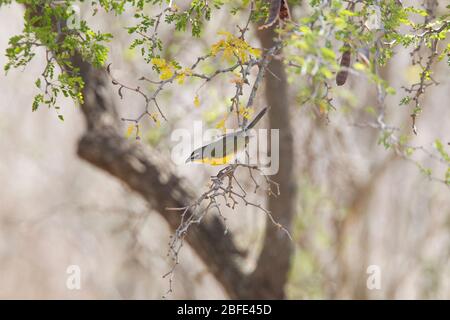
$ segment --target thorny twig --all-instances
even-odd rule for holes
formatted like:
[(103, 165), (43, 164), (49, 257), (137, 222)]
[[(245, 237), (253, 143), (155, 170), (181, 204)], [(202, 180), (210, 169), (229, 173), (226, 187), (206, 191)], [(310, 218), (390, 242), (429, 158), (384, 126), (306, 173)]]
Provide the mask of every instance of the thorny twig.
[(125, 89), (130, 91), (134, 91), (143, 97), (145, 101), (145, 111), (135, 119), (130, 119), (122, 118), (123, 121), (135, 122), (137, 125), (143, 117), (147, 115), (151, 117), (155, 122), (156, 120), (155, 115), (149, 112), (150, 103), (153, 102), (159, 113), (163, 119), (167, 121), (167, 119), (159, 106), (157, 102), (156, 97), (161, 90), (162, 90), (164, 86), (169, 80), (154, 82), (153, 83), (159, 84), (159, 86), (152, 96), (150, 96), (143, 92), (140, 86), (134, 87), (127, 85), (123, 84), (113, 77), (110, 70), (111, 64), (107, 65), (107, 72), (111, 79), (112, 84), (119, 87), (118, 90), (118, 94), (122, 100), (123, 98), (123, 90)]
[(146, 40), (151, 42), (150, 52), (151, 51), (152, 52), (152, 56), (154, 55), (154, 51), (158, 46), (158, 29), (160, 25), (162, 16), (167, 12), (169, 11), (173, 11), (174, 10), (170, 5), (164, 9), (158, 14), (154, 17), (155, 20), (152, 34), (149, 36), (142, 32), (138, 30), (137, 33), (142, 36)]
[[(378, 113), (376, 121), (364, 124), (365, 125), (360, 124), (357, 126), (368, 126), (380, 130), (382, 135), (386, 137), (388, 143), (393, 149), (396, 154), (407, 161), (411, 161), (423, 171), (422, 165), (411, 158), (409, 153), (416, 151), (421, 151), (430, 158), (446, 165), (448, 164), (447, 160), (433, 153), (423, 146), (415, 146), (402, 142), (402, 139), (397, 135), (395, 133), (401, 130), (397, 127), (386, 124), (385, 119), (386, 108), (385, 99), (387, 94), (385, 88), (381, 84), (377, 84), (376, 88), (377, 90), (377, 96)], [(416, 93), (413, 99), (416, 103), (416, 108), (419, 107), (419, 97), (424, 93), (424, 89), (433, 84), (427, 83), (424, 73), (421, 73), (420, 82), (412, 86), (411, 89), (404, 89), (410, 93), (416, 90)], [(430, 70), (433, 59), (438, 55), (434, 50), (430, 56), (429, 56), (427, 64), (428, 71)], [(444, 183), (445, 185), (450, 186), (446, 180), (431, 175), (428, 175), (429, 179)], [(415, 124), (416, 115), (414, 112), (411, 116), (413, 120), (413, 130), (416, 135), (417, 131)], [(379, 67), (376, 63), (374, 71), (377, 77), (381, 78)], [(379, 52), (379, 47), (382, 43), (378, 40), (376, 44), (377, 48), (375, 57), (375, 61)], [(413, 89), (418, 85), (419, 89)]]
[[(250, 84), (248, 79), (251, 69), (255, 66), (259, 67), (258, 73), (256, 79), (250, 92), (246, 108), (252, 107), (260, 83), (264, 76), (267, 66), (271, 59), (281, 47), (281, 42), (274, 47), (266, 51), (262, 58), (258, 59), (250, 59), (244, 62), (240, 60), (236, 55), (237, 63), (229, 67), (218, 69), (211, 73), (207, 74), (195, 72), (200, 63), (212, 57), (210, 54), (198, 57), (189, 69), (189, 73), (184, 76), (205, 80), (198, 88), (197, 92), (205, 85), (221, 74), (225, 74), (234, 72), (238, 69), (242, 79), (234, 81), (237, 90), (231, 100), (230, 112), (235, 111), (239, 128), (245, 126), (247, 120), (244, 115), (241, 122), (240, 98), (244, 93), (243, 84)], [(111, 64), (106, 68), (114, 86), (118, 86), (118, 94), (122, 99), (124, 90), (135, 92), (144, 98), (145, 103), (144, 107), (144, 111), (135, 118), (121, 118), (122, 121), (133, 123), (136, 127), (136, 139), (139, 139), (139, 123), (144, 117), (149, 116), (154, 122), (158, 122), (158, 113), (164, 120), (168, 121), (157, 101), (157, 96), (164, 90), (165, 86), (173, 82), (179, 76), (182, 71), (175, 71), (169, 79), (163, 80), (153, 80), (141, 75), (139, 80), (148, 82), (153, 85), (157, 86), (155, 90), (152, 94), (146, 94), (140, 86), (133, 86), (127, 85), (112, 76), (110, 68)], [(171, 8), (167, 8), (155, 17), (156, 21), (152, 35), (140, 34), (147, 39), (155, 44), (160, 19), (165, 12)], [(237, 26), (240, 32), (240, 38), (244, 40), (247, 30), (248, 32), (254, 8), (253, 0), (251, 4), (248, 18), (244, 28)], [(157, 113), (149, 111), (151, 102), (156, 107)]]
[[(417, 135), (416, 119), (422, 108), (420, 101), (425, 92), (428, 87), (440, 84), (431, 76), (433, 63), (439, 55), (437, 46), (438, 42), (438, 39), (430, 39), (429, 36), (433, 34), (438, 34), (448, 27), (450, 22), (445, 20), (439, 28), (435, 29), (431, 27), (426, 28), (422, 33), (417, 35), (419, 42), (414, 50), (410, 54), (412, 61), (412, 65), (418, 65), (421, 69), (419, 81), (413, 84), (409, 87), (402, 87), (409, 96), (407, 101), (412, 100), (414, 108), (411, 114), (412, 124), (411, 126), (414, 134)], [(435, 17), (435, 11), (438, 4), (436, 0), (429, 0), (424, 3), (427, 10), (427, 14), (424, 18), (423, 26), (428, 25)], [(422, 52), (427, 40), (430, 40), (429, 55), (425, 58)], [(424, 58), (426, 62), (424, 64)]]
[(179, 225), (170, 239), (168, 256), (172, 258), (173, 262), (173, 266), (163, 277), (169, 279), (169, 288), (165, 295), (172, 293), (172, 283), (175, 269), (179, 263), (179, 254), (184, 243), (184, 239), (189, 229), (192, 225), (199, 224), (202, 220), (211, 210), (215, 210), (225, 224), (225, 233), (228, 231), (226, 223), (227, 219), (222, 212), (220, 200), (223, 200), (226, 206), (232, 209), (240, 202), (247, 206), (252, 206), (258, 209), (267, 216), (271, 223), (284, 232), (292, 241), (292, 237), (287, 229), (273, 218), (271, 212), (258, 203), (247, 200), (247, 194), (235, 175), (238, 168), (247, 168), (252, 180), (255, 185), (255, 192), (260, 187), (260, 183), (256, 180), (253, 174), (257, 172), (264, 178), (264, 182), (266, 186), (266, 191), (269, 196), (278, 196), (280, 193), (279, 188), (279, 184), (272, 180), (267, 176), (263, 174), (261, 169), (256, 166), (238, 163), (234, 163), (222, 169), (215, 175), (210, 177), (210, 186), (195, 202), (185, 207), (175, 208), (166, 208), (176, 212), (181, 212)]

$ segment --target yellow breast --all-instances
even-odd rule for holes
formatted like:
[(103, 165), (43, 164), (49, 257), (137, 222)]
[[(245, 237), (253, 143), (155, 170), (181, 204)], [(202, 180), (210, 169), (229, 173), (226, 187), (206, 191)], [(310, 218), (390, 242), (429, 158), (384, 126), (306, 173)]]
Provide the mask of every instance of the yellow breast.
[(233, 159), (234, 155), (234, 153), (233, 153), (220, 158), (211, 158), (207, 157), (200, 159), (195, 160), (192, 162), (198, 163), (202, 163), (209, 164), (214, 166), (219, 165), (223, 165), (227, 164)]

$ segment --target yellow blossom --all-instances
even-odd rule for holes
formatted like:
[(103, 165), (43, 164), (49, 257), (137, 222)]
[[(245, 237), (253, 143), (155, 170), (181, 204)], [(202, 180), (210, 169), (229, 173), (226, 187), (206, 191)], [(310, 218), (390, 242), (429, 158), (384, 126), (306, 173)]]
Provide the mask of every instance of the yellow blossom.
[(248, 108), (241, 106), (239, 109), (239, 114), (245, 118), (245, 119), (249, 120), (254, 111), (253, 108), (250, 107)]
[(171, 65), (167, 65), (167, 66), (160, 68), (161, 73), (160, 74), (160, 79), (163, 80), (167, 80), (173, 77), (174, 72)]
[(152, 64), (159, 68), (162, 68), (167, 65), (167, 63), (165, 59), (159, 58), (152, 58), (151, 61)]
[(191, 76), (193, 72), (192, 71), (191, 69), (187, 68), (185, 68), (185, 69), (178, 73), (177, 77), (176, 77), (178, 84), (183, 84), (185, 80), (186, 76)]
[(226, 116), (218, 122), (215, 127), (218, 129), (220, 129), (224, 131), (226, 130), (225, 125), (226, 119), (227, 121), (227, 116)]
[(223, 58), (230, 62), (235, 58), (239, 59), (243, 63), (247, 62), (251, 56), (258, 58), (261, 56), (261, 50), (253, 47), (248, 44), (245, 40), (241, 39), (226, 31), (221, 31), (217, 33), (226, 38), (219, 41), (211, 46), (211, 55), (216, 56), (219, 52), (223, 51)]
[(134, 124), (130, 124), (127, 128), (125, 135), (126, 138), (129, 138), (133, 132), (135, 128), (135, 125)]
[(196, 107), (200, 107), (200, 100), (198, 95), (197, 94), (194, 98), (194, 106)]
[(173, 77), (175, 69), (175, 67), (173, 63), (172, 62), (168, 63), (165, 59), (161, 58), (152, 58), (151, 61), (153, 65), (157, 68), (160, 73), (160, 80), (167, 80)]

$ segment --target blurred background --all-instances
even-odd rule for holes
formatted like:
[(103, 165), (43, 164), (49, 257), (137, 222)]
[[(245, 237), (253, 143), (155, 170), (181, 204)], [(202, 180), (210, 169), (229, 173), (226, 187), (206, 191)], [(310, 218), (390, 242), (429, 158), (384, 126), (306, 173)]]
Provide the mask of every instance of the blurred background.
[[(293, 175), (296, 185), (292, 230), (294, 248), (285, 290), (289, 299), (316, 299), (333, 298), (386, 299), (450, 298), (450, 195), (448, 185), (428, 179), (412, 162), (398, 157), (378, 143), (379, 131), (355, 125), (376, 102), (376, 94), (370, 84), (355, 77), (351, 77), (336, 99), (337, 110), (330, 113), (328, 121), (312, 115), (310, 109), (301, 107), (296, 96), (299, 89), (295, 79), (289, 79), (289, 111), (293, 132), (294, 150)], [(79, 107), (69, 100), (60, 102), (65, 121), (61, 123), (53, 109), (42, 108), (31, 113), (32, 98), (37, 92), (34, 82), (42, 71), (45, 59), (43, 54), (38, 54), (28, 67), (0, 75), (0, 298), (25, 298), (160, 299), (168, 288), (168, 280), (161, 277), (172, 267), (167, 255), (170, 231), (164, 219), (121, 182), (77, 157), (76, 146), (85, 126)], [(227, 101), (235, 93), (230, 76), (223, 76), (197, 91), (201, 81), (192, 81), (181, 89), (174, 86), (163, 92), (161, 105), (170, 120), (158, 126), (147, 123), (140, 143), (150, 146), (168, 160), (174, 142), (169, 139), (174, 128), (192, 129), (191, 121), (200, 119), (213, 128), (225, 116)], [(419, 135), (412, 137), (411, 143), (423, 146), (432, 152), (435, 139), (450, 143), (450, 79), (446, 62), (442, 61), (434, 69), (439, 86), (429, 88), (423, 101), (426, 107), (418, 119)], [(115, 77), (136, 86), (141, 75), (155, 75), (137, 51), (129, 50), (130, 39), (123, 27), (132, 24), (132, 11), (119, 18), (99, 12), (95, 19), (85, 16), (95, 27), (115, 34), (110, 57)], [(228, 298), (225, 292), (193, 250), (185, 246), (180, 256), (180, 264), (175, 273), (174, 292), (169, 298), (201, 299)], [(160, 35), (168, 45), (167, 55), (189, 66), (216, 41), (219, 29), (231, 30), (242, 23), (242, 17), (217, 12), (200, 39), (196, 40), (167, 28), (161, 28)], [(225, 210), (228, 226), (239, 246), (248, 252), (242, 267), (248, 270), (254, 268), (264, 235), (265, 217), (255, 208), (239, 206), (233, 210)], [(10, 37), (21, 32), (23, 9), (14, 3), (0, 8), (0, 51), (4, 53)], [(412, 83), (408, 52), (399, 52), (382, 72), (395, 89)], [(217, 173), (217, 168), (194, 165), (178, 166), (168, 163), (175, 173), (186, 178), (199, 193), (205, 188), (210, 175)], [(398, 89), (398, 94), (388, 98), (387, 120), (405, 132), (410, 130), (410, 109), (397, 106), (402, 94)], [(138, 96), (125, 91), (123, 100), (116, 96), (120, 116), (132, 117), (141, 113), (144, 103)], [(81, 268), (81, 290), (68, 290), (66, 270), (72, 264)], [(417, 153), (414, 159), (443, 177), (446, 167), (424, 153)], [(381, 273), (381, 287), (372, 291), (367, 288), (367, 267), (377, 265)], [(243, 172), (242, 177), (244, 189), (253, 190), (251, 179)], [(248, 40), (254, 47), (261, 47), (252, 28)], [(260, 106), (266, 103), (261, 89), (254, 105)], [(262, 203), (266, 201), (264, 192), (251, 197)], [(200, 106), (195, 108), (193, 100), (198, 91)], [(300, 16), (302, 12), (294, 8), (293, 16)], [(0, 65), (7, 59), (1, 54)]]

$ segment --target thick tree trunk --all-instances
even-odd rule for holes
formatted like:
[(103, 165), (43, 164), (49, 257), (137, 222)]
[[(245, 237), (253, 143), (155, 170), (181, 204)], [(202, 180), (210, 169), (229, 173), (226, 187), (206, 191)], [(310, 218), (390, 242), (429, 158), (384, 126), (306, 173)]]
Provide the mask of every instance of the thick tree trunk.
[[(280, 129), (279, 160), (279, 172), (271, 178), (280, 184), (280, 195), (276, 197), (268, 197), (268, 207), (275, 219), (290, 231), (295, 209), (295, 180), (293, 174), (293, 140), (289, 114), (287, 77), (282, 60), (273, 59), (268, 66), (269, 72), (266, 72), (265, 85), (265, 93), (268, 107), (270, 105), (269, 116), (270, 129)], [(293, 244), (287, 236), (271, 223), (267, 221), (263, 247), (256, 268), (250, 278), (249, 290), (247, 294), (249, 298), (268, 299), (281, 299), (286, 297), (284, 287), (286, 283), (290, 265), (290, 260), (293, 250)], [(275, 45), (274, 38), (276, 34), (273, 27), (258, 32), (258, 36), (263, 47), (267, 49)]]

